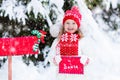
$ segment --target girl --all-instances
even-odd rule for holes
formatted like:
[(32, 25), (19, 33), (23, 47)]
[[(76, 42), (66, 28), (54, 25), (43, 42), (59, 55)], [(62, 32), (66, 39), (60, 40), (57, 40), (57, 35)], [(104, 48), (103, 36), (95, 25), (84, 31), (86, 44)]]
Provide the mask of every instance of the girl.
[[(79, 28), (80, 26), (81, 19), (81, 15), (79, 11), (77, 6), (73, 6), (71, 10), (67, 10), (65, 13), (63, 20), (62, 26), (58, 36), (54, 41), (51, 47), (50, 53), (49, 54), (49, 58), (50, 64), (56, 67), (55, 70), (56, 68), (57, 77), (56, 75), (56, 80), (84, 80), (84, 66), (88, 64), (89, 60), (86, 56), (84, 56), (81, 50), (80, 44), (80, 40), (81, 40), (83, 36)], [(52, 27), (51, 28), (52, 30)]]

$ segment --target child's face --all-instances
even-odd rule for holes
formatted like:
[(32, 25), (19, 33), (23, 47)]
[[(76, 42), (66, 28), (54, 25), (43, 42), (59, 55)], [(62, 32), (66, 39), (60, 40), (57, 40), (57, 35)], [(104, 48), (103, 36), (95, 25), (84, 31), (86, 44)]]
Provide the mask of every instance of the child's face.
[(78, 27), (75, 21), (70, 19), (66, 20), (64, 24), (64, 28), (65, 32), (74, 33), (77, 31)]

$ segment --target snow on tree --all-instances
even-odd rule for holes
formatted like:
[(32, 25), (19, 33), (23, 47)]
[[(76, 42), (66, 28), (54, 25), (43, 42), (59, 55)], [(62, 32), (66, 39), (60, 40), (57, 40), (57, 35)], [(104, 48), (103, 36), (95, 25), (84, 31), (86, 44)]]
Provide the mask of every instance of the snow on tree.
[(119, 5), (119, 3), (120, 5), (119, 0), (113, 0), (115, 1), (111, 0), (103, 0), (102, 4), (103, 6), (104, 7), (98, 6), (93, 10), (93, 11), (95, 18), (99, 25), (105, 32), (109, 37), (111, 37), (112, 40), (118, 43), (120, 43), (120, 37), (119, 39), (120, 33), (120, 19), (119, 14), (120, 10)]
[[(27, 17), (25, 13), (26, 13), (25, 6), (20, 2), (15, 1), (17, 0), (4, 0), (1, 5), (0, 10), (2, 11), (1, 16), (5, 16), (4, 17), (8, 16), (11, 21), (12, 19), (15, 20), (17, 19), (18, 22), (21, 22), (22, 21), (24, 25), (25, 23), (25, 19), (27, 19)], [(5, 14), (4, 15), (4, 13), (5, 13)]]
[(103, 4), (106, 8), (107, 12), (110, 8), (110, 6), (111, 4), (113, 9), (116, 8), (117, 8), (117, 3), (118, 5), (119, 0), (103, 0)]
[[(45, 0), (47, 1), (43, 0), (32, 0), (26, 5), (24, 5), (22, 1), (10, 0), (3, 0), (1, 5), (0, 10), (1, 11), (0, 16), (4, 16), (4, 17), (8, 16), (10, 20), (17, 20), (19, 23), (22, 22), (24, 26), (26, 23), (26, 19), (28, 19), (28, 16), (26, 15), (27, 13), (30, 14), (31, 12), (32, 11), (34, 15), (34, 18), (37, 18), (40, 13), (42, 17), (43, 15), (43, 19), (44, 18), (48, 19), (50, 17), (48, 16), (50, 13), (50, 6), (51, 8), (53, 7), (54, 10), (57, 15), (57, 16), (61, 14), (59, 13), (63, 14), (62, 5), (63, 7), (63, 0), (55, 1), (51, 0), (49, 1)], [(48, 3), (47, 5), (41, 4), (44, 2), (48, 2)], [(53, 22), (49, 20), (48, 20), (48, 24), (49, 22), (51, 26), (51, 24), (50, 22)], [(52, 6), (55, 5), (57, 7)], [(62, 17), (60, 15), (60, 17), (58, 19)]]

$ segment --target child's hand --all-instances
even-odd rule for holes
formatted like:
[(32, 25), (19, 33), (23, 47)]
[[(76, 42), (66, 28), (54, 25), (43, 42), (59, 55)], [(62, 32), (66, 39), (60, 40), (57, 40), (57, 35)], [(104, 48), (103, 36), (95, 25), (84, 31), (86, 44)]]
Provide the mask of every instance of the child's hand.
[(56, 65), (58, 65), (62, 59), (61, 59), (60, 55), (56, 55), (53, 59), (53, 63)]
[(89, 59), (88, 57), (84, 65), (85, 66), (87, 66), (88, 65), (90, 60)]
[(81, 56), (80, 61), (84, 66), (88, 65), (89, 63), (89, 58), (85, 56)]

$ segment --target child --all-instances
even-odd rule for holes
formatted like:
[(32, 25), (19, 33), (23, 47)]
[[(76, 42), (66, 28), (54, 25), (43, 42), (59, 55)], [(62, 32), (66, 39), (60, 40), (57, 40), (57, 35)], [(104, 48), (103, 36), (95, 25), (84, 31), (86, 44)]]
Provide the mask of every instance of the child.
[(88, 64), (89, 60), (86, 56), (84, 56), (81, 50), (80, 44), (80, 40), (81, 40), (83, 36), (79, 28), (80, 26), (82, 16), (81, 15), (79, 11), (77, 6), (73, 6), (71, 10), (67, 10), (65, 13), (63, 20), (62, 26), (58, 36), (54, 41), (51, 47), (50, 53), (49, 54), (49, 58), (50, 64), (56, 67), (57, 76), (56, 77), (57, 79), (55, 80), (84, 80), (84, 66)]

